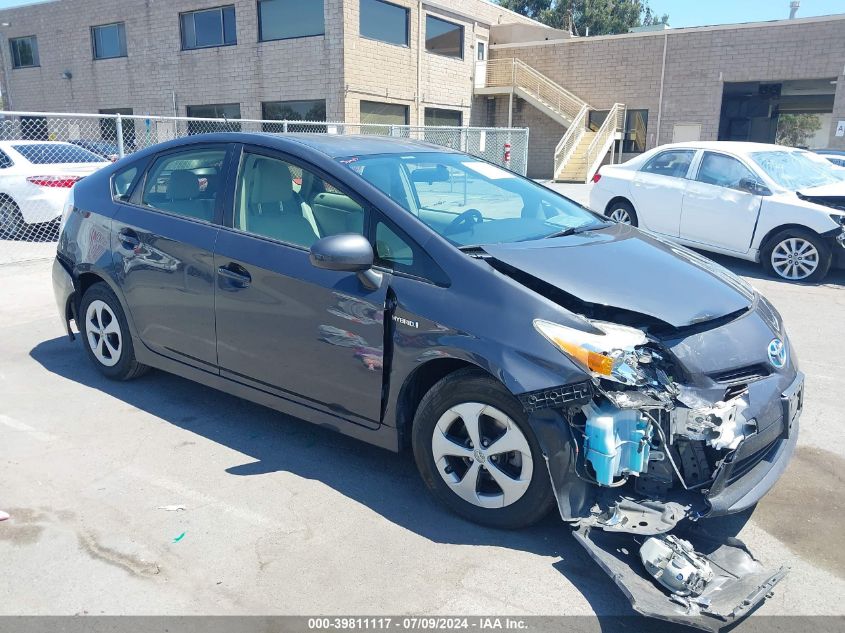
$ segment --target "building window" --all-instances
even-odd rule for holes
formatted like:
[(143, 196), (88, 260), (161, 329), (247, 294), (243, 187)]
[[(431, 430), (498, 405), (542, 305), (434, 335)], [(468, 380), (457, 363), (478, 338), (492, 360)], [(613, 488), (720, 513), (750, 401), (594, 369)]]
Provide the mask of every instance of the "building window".
[(182, 49), (187, 50), (237, 44), (235, 14), (235, 6), (226, 6), (216, 8), (185, 13), (180, 14)]
[(477, 41), (477, 61), (486, 61), (486, 42)]
[(641, 153), (646, 150), (647, 142), (648, 109), (628, 109), (626, 115), (625, 132), (626, 132), (623, 144), (622, 151), (626, 153)]
[(409, 109), (407, 105), (385, 103), (366, 101), (360, 101), (360, 121), (362, 125), (374, 124), (407, 125), (409, 121)]
[(435, 108), (425, 108), (425, 126), (449, 126), (460, 127), (462, 124), (462, 112), (458, 110), (454, 110)]
[(222, 121), (188, 121), (188, 135), (217, 132), (238, 132), (242, 130), (240, 124), (232, 121), (240, 118), (240, 104), (234, 104), (219, 104), (188, 106), (186, 110), (188, 117), (210, 119), (226, 119)]
[(402, 46), (409, 46), (409, 9), (380, 0), (360, 0), (360, 17), (359, 30), (362, 37), (368, 38)]
[(40, 65), (39, 55), (38, 51), (37, 36), (31, 36), (15, 38), (9, 40), (13, 68), (19, 68), (36, 67)]
[[(123, 143), (125, 152), (130, 152), (136, 150), (135, 119), (122, 119), (121, 124), (123, 135)], [(117, 145), (117, 130), (116, 119), (110, 118), (103, 118), (99, 120), (100, 128), (100, 133), (102, 141)], [(133, 114), (132, 108), (112, 108), (110, 109), (99, 109), (100, 114), (129, 116)]]
[(284, 124), (268, 122), (269, 121), (313, 121), (322, 122), (326, 121), (326, 100), (302, 100), (298, 101), (262, 102), (262, 117), (265, 121), (262, 125), (262, 130), (266, 132), (278, 133), (289, 132), (326, 132), (326, 125), (288, 125), (286, 131)]
[(259, 0), (258, 6), (259, 18), (259, 41), (266, 41), (323, 35), (325, 31), (324, 20), (324, 0), (308, 0), (304, 2), (300, 0)]
[(445, 56), (463, 59), (464, 27), (429, 15), (426, 15), (426, 51)]
[(116, 23), (112, 24), (92, 27), (91, 31), (94, 59), (107, 59), (127, 56), (125, 29), (124, 23)]

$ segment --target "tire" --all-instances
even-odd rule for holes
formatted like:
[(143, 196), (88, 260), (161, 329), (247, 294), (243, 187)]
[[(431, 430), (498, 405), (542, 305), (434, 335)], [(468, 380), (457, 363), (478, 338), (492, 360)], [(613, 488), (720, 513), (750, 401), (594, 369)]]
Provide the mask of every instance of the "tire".
[(787, 229), (780, 232), (767, 241), (761, 255), (761, 263), (770, 276), (788, 281), (817, 283), (825, 277), (832, 263), (832, 255), (829, 248), (820, 237), (812, 231), (799, 229)]
[(103, 281), (90, 286), (83, 296), (80, 307), (78, 324), (84, 347), (88, 356), (100, 373), (111, 379), (124, 381), (134, 379), (147, 371), (148, 367), (138, 362), (135, 358), (132, 340), (126, 318), (119, 301), (113, 292)]
[[(554, 498), (544, 458), (521, 405), (502, 384), (479, 370), (467, 369), (450, 374), (434, 385), (423, 398), (415, 415), (412, 432), (412, 445), (416, 464), (425, 483), (436, 499), (460, 516), (479, 524), (496, 528), (515, 529), (534, 524), (545, 516), (553, 506)], [(471, 444), (470, 433), (464, 417), (470, 420), (474, 417), (481, 422), (475, 426), (481, 447)], [(507, 438), (512, 451), (495, 453), (496, 441)], [(471, 486), (460, 486), (465, 482), (475, 474)], [(456, 418), (455, 408), (463, 414)]]
[(638, 226), (638, 218), (633, 206), (631, 203), (625, 200), (618, 200), (609, 204), (605, 212), (606, 217), (617, 222), (634, 226)]
[(0, 235), (10, 239), (18, 238), (24, 231), (26, 224), (18, 206), (12, 199), (3, 195), (0, 199)]

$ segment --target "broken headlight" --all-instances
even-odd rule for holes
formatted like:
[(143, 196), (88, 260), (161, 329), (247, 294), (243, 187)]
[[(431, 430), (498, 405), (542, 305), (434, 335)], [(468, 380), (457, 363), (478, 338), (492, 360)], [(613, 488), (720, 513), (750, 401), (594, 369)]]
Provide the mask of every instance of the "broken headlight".
[(639, 368), (639, 359), (636, 347), (646, 344), (647, 340), (645, 333), (635, 328), (601, 321), (588, 321), (592, 326), (602, 333), (598, 334), (589, 333), (570, 327), (537, 319), (533, 322), (535, 329), (560, 350), (593, 376), (629, 385), (642, 385), (647, 380)]

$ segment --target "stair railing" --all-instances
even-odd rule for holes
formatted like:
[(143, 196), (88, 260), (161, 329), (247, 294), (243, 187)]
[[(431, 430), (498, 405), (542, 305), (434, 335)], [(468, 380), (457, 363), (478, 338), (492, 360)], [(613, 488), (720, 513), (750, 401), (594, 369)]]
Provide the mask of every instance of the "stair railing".
[(587, 167), (586, 182), (589, 182), (593, 175), (598, 169), (605, 155), (612, 144), (616, 139), (618, 134), (624, 129), (625, 109), (625, 104), (615, 103), (612, 107), (604, 121), (598, 130), (586, 153), (586, 161)]
[(510, 87), (519, 89), (541, 102), (550, 109), (570, 120), (574, 120), (587, 103), (521, 60), (514, 58), (488, 60), (487, 65), (486, 87)]
[(554, 170), (553, 174), (557, 177), (561, 170), (569, 160), (578, 146), (586, 131), (586, 127), (589, 109), (585, 103), (581, 108), (564, 135), (559, 142), (555, 149), (554, 158)]

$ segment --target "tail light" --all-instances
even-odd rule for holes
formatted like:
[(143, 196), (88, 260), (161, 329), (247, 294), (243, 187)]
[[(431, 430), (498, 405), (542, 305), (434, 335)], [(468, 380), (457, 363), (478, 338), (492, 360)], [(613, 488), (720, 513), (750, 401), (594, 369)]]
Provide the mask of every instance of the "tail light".
[(598, 171), (593, 175), (592, 180), (593, 183), (597, 183), (600, 181), (601, 177), (600, 171)]
[(56, 188), (70, 188), (82, 178), (78, 176), (33, 176), (27, 178), (27, 181), (38, 186)]

